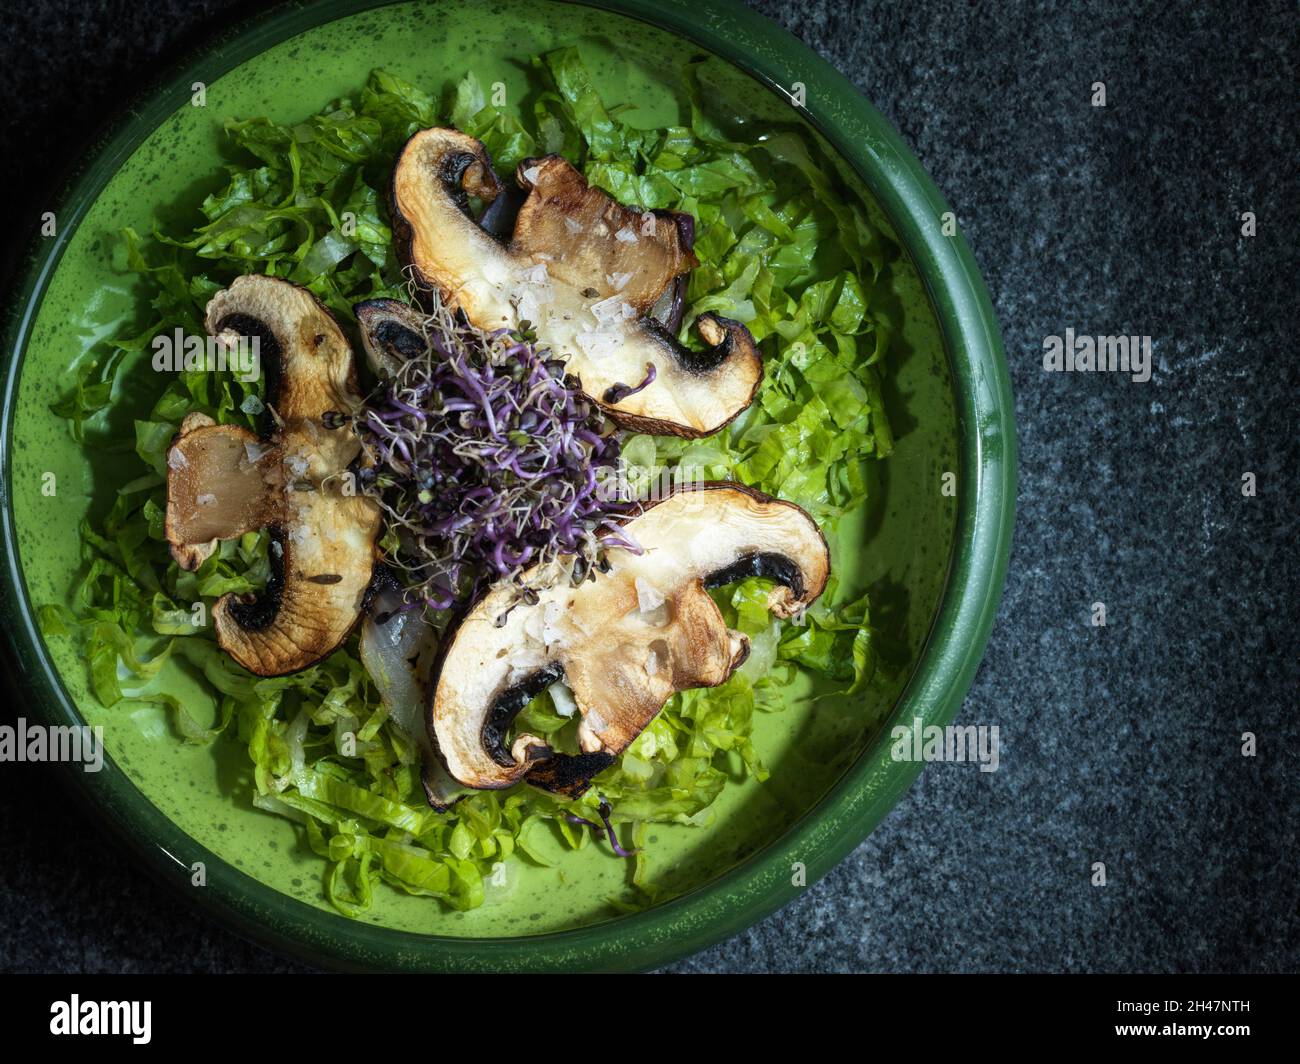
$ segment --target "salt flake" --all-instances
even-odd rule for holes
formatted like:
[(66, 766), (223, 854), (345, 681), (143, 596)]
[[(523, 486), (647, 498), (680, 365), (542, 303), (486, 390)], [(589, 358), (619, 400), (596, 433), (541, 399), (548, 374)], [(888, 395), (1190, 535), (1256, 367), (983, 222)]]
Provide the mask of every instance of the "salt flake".
[(575, 338), (576, 343), (586, 356), (594, 360), (604, 360), (616, 352), (621, 344), (621, 338), (615, 333), (603, 330), (589, 330), (577, 334)]
[(548, 689), (558, 715), (567, 718), (571, 718), (577, 710), (576, 701), (570, 688), (562, 681), (558, 681)]
[(664, 595), (656, 588), (641, 576), (636, 576), (634, 583), (640, 612), (647, 613), (654, 611), (664, 604), (665, 600)]
[(631, 306), (616, 295), (592, 304), (590, 308), (592, 315), (603, 325), (636, 315), (635, 310)]

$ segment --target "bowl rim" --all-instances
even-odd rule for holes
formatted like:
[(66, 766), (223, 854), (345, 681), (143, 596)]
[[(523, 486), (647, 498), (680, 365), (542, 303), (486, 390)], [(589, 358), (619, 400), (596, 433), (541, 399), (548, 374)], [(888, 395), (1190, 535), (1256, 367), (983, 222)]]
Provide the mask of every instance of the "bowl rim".
[[(948, 236), (941, 221), (950, 208), (893, 127), (844, 76), (777, 24), (731, 0), (560, 0), (622, 14), (669, 31), (732, 63), (776, 93), (800, 81), (806, 88), (805, 119), (834, 147), (873, 193), (923, 280), (948, 354), (959, 426), (959, 478), (955, 535), (945, 592), (914, 673), (881, 729), (902, 718), (945, 726), (959, 710), (987, 644), (1008, 568), (1015, 503), (1016, 449), (1012, 393), (1000, 335), (985, 285), (960, 228)], [(345, 918), (281, 893), (229, 864), (192, 839), (152, 804), (108, 755), (99, 774), (65, 772), (96, 815), (145, 858), (145, 866), (180, 890), (189, 885), (189, 858), (206, 863), (207, 885), (195, 898), (211, 915), (245, 935), (311, 963), (339, 968), (418, 971), (635, 970), (670, 963), (742, 931), (812, 885), (865, 839), (919, 774), (921, 762), (894, 762), (878, 740), (787, 830), (737, 867), (677, 899), (609, 922), (533, 936), (488, 939), (422, 935)], [(0, 527), (8, 579), (0, 582), (0, 617), (12, 669), (32, 711), (52, 725), (81, 722), (43, 643), (18, 559), (11, 495), (13, 417), (28, 338), (47, 286), (83, 216), (122, 163), (174, 110), (177, 88), (215, 79), (287, 37), (336, 19), (387, 6), (401, 0), (322, 0), (278, 5), (212, 36), (159, 79), (101, 136), (57, 198), (58, 236), (34, 246), (7, 300), (4, 365), (0, 366)], [(805, 882), (795, 886), (790, 871), (802, 864)]]

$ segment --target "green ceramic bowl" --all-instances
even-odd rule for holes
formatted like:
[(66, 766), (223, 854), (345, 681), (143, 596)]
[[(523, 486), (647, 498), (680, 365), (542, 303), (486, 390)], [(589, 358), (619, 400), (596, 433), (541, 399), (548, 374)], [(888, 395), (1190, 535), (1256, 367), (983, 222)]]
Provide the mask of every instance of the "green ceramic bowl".
[[(772, 23), (724, 0), (613, 0), (598, 7), (541, 0), (425, 4), (327, 0), (313, 5), (284, 7), (236, 29), (170, 76), (96, 146), (55, 207), (59, 231), (38, 244), (11, 306), (3, 382), (3, 528), (8, 576), (0, 605), (26, 713), (52, 722), (103, 725), (109, 761), (99, 774), (73, 773), (93, 805), (160, 873), (221, 918), (290, 952), (332, 966), (410, 970), (631, 969), (663, 964), (736, 932), (781, 905), (832, 867), (871, 831), (914, 778), (920, 766), (890, 760), (887, 724), (893, 720), (946, 724), (959, 708), (985, 646), (1003, 582), (1013, 517), (1014, 429), (1006, 367), (987, 294), (962, 235), (944, 235), (942, 199), (887, 122), (837, 73)], [(33, 621), (37, 604), (64, 601), (79, 560), (78, 523), (121, 483), (112, 455), (84, 453), (49, 410), (73, 356), (133, 320), (138, 293), (113, 264), (113, 234), (194, 206), (219, 178), (221, 121), (230, 116), (297, 119), (360, 84), (376, 64), (438, 90), (472, 66), (482, 81), (523, 90), (521, 59), (566, 42), (580, 44), (606, 99), (638, 101), (637, 121), (657, 125), (676, 120), (679, 61), (702, 51), (716, 55), (715, 102), (760, 131), (764, 121), (803, 121), (816, 132), (873, 218), (905, 252), (892, 272), (893, 311), (903, 327), (889, 359), (887, 401), (898, 441), (895, 454), (876, 468), (871, 503), (852, 528), (860, 549), (837, 561), (844, 573), (872, 590), (873, 616), (909, 660), (897, 683), (846, 710), (806, 702), (761, 718), (754, 737), (772, 778), (727, 787), (713, 828), (658, 827), (651, 838), (655, 877), (676, 897), (637, 915), (616, 915), (606, 903), (627, 876), (625, 865), (588, 847), (552, 869), (516, 861), (510, 886), (467, 914), (381, 888), (366, 920), (345, 920), (321, 895), (321, 867), (287, 822), (251, 808), (245, 754), (233, 744), (184, 747), (148, 714), (123, 718), (98, 704), (87, 688), (84, 664), (62, 640), (43, 641)], [(806, 109), (794, 110), (787, 93), (798, 82), (806, 88)], [(192, 84), (207, 84), (207, 108), (190, 106)], [(957, 473), (955, 498), (940, 491), (944, 472)], [(166, 681), (183, 696), (191, 682), (179, 671)], [(192, 886), (190, 867), (206, 865), (206, 886)], [(57, 476), (57, 495), (40, 491), (47, 471)]]

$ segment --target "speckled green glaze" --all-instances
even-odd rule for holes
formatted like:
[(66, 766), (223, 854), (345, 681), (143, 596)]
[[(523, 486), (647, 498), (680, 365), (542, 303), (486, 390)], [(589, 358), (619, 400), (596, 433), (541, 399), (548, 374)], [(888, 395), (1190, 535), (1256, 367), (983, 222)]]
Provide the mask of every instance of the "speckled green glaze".
[[(60, 233), (36, 247), (27, 277), (10, 305), (1, 480), (9, 571), (2, 616), (32, 714), (103, 725), (111, 764), (98, 776), (76, 773), (96, 808), (167, 877), (229, 921), (303, 956), (339, 966), (396, 969), (626, 969), (662, 963), (735, 931), (792, 897), (791, 864), (801, 862), (811, 883), (867, 834), (916, 775), (917, 766), (892, 763), (878, 726), (890, 713), (944, 723), (955, 713), (981, 655), (1005, 570), (1012, 512), (1015, 439), (1005, 365), (986, 294), (963, 240), (938, 230), (944, 204), (888, 126), (843, 80), (795, 41), (748, 11), (721, 2), (611, 3), (626, 16), (558, 2), (375, 4), (338, 1), (279, 10), (229, 35), (165, 83), (99, 148), (56, 210)], [(805, 702), (759, 718), (754, 741), (772, 770), (771, 780), (728, 787), (709, 830), (658, 825), (650, 842), (655, 879), (680, 896), (636, 916), (617, 916), (606, 900), (622, 887), (628, 868), (591, 847), (549, 868), (512, 861), (509, 886), (490, 891), (485, 906), (465, 915), (382, 888), (366, 921), (347, 921), (322, 901), (320, 862), (300, 844), (290, 823), (252, 809), (246, 757), (235, 744), (187, 748), (150, 712), (125, 718), (95, 703), (82, 664), (61, 640), (46, 646), (33, 628), (32, 605), (64, 599), (79, 562), (78, 521), (111, 499), (119, 457), (81, 450), (48, 410), (72, 359), (97, 340), (136, 324), (138, 290), (114, 265), (114, 234), (122, 227), (191, 220), (198, 200), (221, 181), (221, 122), (228, 117), (299, 118), (360, 84), (375, 65), (436, 90), (473, 68), (483, 82), (504, 81), (513, 100), (526, 90), (521, 59), (564, 42), (580, 44), (606, 99), (637, 101), (636, 121), (651, 126), (677, 120), (677, 61), (704, 49), (745, 66), (754, 76), (723, 68), (711, 87), (720, 105), (758, 130), (798, 115), (769, 83), (807, 85), (807, 119), (841, 153), (844, 178), (863, 190), (875, 218), (909, 253), (890, 283), (902, 329), (893, 357), (887, 398), (899, 441), (894, 457), (878, 467), (870, 507), (854, 523), (836, 567), (872, 592), (877, 621), (908, 646), (913, 664), (896, 685), (849, 710)], [(129, 375), (121, 417), (150, 400), (157, 381)], [(159, 682), (201, 706), (202, 691), (177, 665)], [(961, 472), (955, 501), (937, 490), (946, 469)], [(207, 886), (191, 887), (189, 866), (199, 860), (207, 865)], [(206, 108), (189, 104), (194, 81), (207, 84)], [(39, 490), (46, 472), (54, 472), (60, 490), (51, 498)]]

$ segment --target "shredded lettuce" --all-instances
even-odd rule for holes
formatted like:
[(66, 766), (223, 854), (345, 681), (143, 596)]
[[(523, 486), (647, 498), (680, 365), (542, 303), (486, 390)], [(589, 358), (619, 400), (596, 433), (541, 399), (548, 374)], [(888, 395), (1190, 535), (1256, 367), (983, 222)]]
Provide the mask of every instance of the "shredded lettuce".
[[(565, 48), (534, 59), (530, 114), (497, 105), (470, 72), (442, 100), (388, 73), (376, 70), (359, 92), (294, 125), (256, 118), (227, 122), (226, 133), (245, 161), (230, 166), (225, 186), (202, 201), (201, 219), (188, 234), (123, 232), (120, 265), (138, 277), (150, 297), (139, 330), (93, 351), (73, 369), (71, 390), (52, 406), (78, 439), (135, 453), (140, 465), (103, 516), (82, 525), (83, 567), (66, 605), (43, 606), (38, 616), (45, 636), (79, 639), (95, 696), (108, 708), (163, 707), (182, 742), (238, 741), (249, 753), (257, 808), (293, 820), (324, 864), (322, 890), (337, 910), (356, 917), (371, 905), (376, 882), (462, 910), (482, 904), (495, 867), (511, 857), (551, 866), (557, 850), (592, 845), (592, 832), (566, 814), (592, 819), (603, 796), (636, 855), (630, 894), (609, 899), (620, 910), (660, 899), (646, 842), (651, 822), (707, 826), (712, 804), (736, 773), (763, 780), (769, 774), (752, 739), (754, 714), (781, 709), (784, 690), (804, 671), (821, 681), (819, 697), (861, 692), (881, 665), (866, 598), (832, 586), (799, 622), (779, 626), (766, 611), (767, 582), (754, 579), (714, 593), (729, 624), (751, 637), (752, 660), (723, 687), (678, 694), (583, 800), (567, 803), (527, 787), (475, 794), (439, 815), (423, 801), (416, 744), (391, 721), (357, 655), (355, 640), (312, 668), (275, 680), (253, 677), (217, 648), (210, 626), (211, 606), (223, 593), (257, 591), (268, 579), (267, 539), (256, 533), (221, 545), (193, 574), (171, 561), (164, 537), (166, 448), (187, 412), (254, 427), (262, 385), (208, 369), (176, 372), (127, 441), (114, 436), (101, 415), (115, 402), (115, 378), (129, 357), (146, 358), (154, 336), (176, 329), (201, 336), (203, 308), (213, 293), (243, 273), (264, 273), (304, 284), (346, 323), (357, 300), (402, 294), (384, 193), (397, 150), (415, 130), (447, 120), (484, 142), (502, 174), (533, 153), (559, 152), (624, 203), (689, 212), (697, 219), (696, 255), (680, 340), (694, 345), (692, 322), (710, 309), (744, 320), (765, 352), (766, 377), (753, 407), (720, 436), (702, 442), (635, 436), (623, 446), (633, 482), (660, 474), (734, 478), (805, 506), (834, 540), (837, 526), (867, 499), (866, 463), (890, 453), (892, 440), (881, 397), (879, 370), (891, 330), (873, 290), (890, 248), (844, 191), (806, 134), (792, 125), (752, 144), (732, 140), (704, 104), (698, 62), (683, 73), (689, 124), (654, 130), (636, 128), (600, 99), (576, 48)], [(544, 693), (524, 710), (518, 725), (576, 750), (575, 724)], [(150, 688), (168, 660), (191, 673), (211, 696), (206, 710)]]

